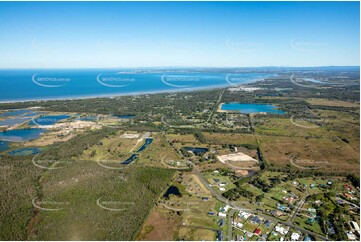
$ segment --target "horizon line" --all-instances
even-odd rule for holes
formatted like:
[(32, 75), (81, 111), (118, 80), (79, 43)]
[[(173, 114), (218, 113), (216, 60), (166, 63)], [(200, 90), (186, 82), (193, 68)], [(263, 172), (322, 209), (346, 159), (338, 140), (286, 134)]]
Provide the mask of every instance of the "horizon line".
[(360, 68), (360, 65), (326, 65), (304, 66), (282, 66), (276, 65), (274, 66), (133, 66), (111, 67), (0, 67), (0, 70), (21, 69), (109, 69), (136, 68), (147, 68), (152, 69), (171, 68), (205, 68), (209, 69), (224, 68), (257, 68), (309, 68), (342, 67), (356, 67)]

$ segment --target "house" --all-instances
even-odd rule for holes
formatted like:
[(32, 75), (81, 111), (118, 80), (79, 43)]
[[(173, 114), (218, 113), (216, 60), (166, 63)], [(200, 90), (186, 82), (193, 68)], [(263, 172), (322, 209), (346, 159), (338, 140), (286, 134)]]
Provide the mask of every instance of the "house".
[(221, 191), (225, 191), (227, 190), (223, 187), (219, 187), (219, 190)]
[(257, 228), (254, 232), (254, 233), (256, 236), (260, 236), (262, 233), (262, 231), (261, 230)]
[(301, 235), (297, 233), (292, 233), (291, 238), (292, 241), (298, 241)]
[(315, 188), (317, 186), (314, 184), (310, 184), (310, 188)]
[(351, 189), (353, 188), (348, 185), (349, 184), (345, 184), (343, 185), (344, 189), (345, 189), (349, 191), (353, 190)]
[(238, 216), (242, 218), (247, 219), (253, 214), (250, 213), (246, 213), (248, 212), (241, 211)]
[(223, 241), (224, 240), (224, 236), (223, 231), (218, 230), (216, 233), (216, 241)]
[(310, 213), (316, 213), (316, 209), (312, 208), (308, 208), (307, 211)]
[(251, 221), (251, 223), (255, 224), (259, 224), (263, 221), (257, 216), (255, 216), (250, 219)]
[(269, 213), (275, 217), (279, 217), (284, 215), (285, 214), (280, 211), (276, 210), (271, 210)]
[(287, 208), (283, 205), (279, 204), (277, 204), (277, 208), (282, 211), (285, 211), (286, 209)]
[(354, 199), (354, 198), (351, 194), (347, 193), (344, 193), (344, 196), (349, 199)]
[(221, 207), (219, 210), (222, 212), (227, 212), (229, 210), (230, 206), (228, 205), (224, 206), (226, 207)]
[(218, 174), (219, 174), (219, 171), (218, 170), (214, 170), (213, 173)]
[(202, 201), (208, 201), (210, 199), (207, 197), (202, 197)]
[(348, 240), (356, 240), (356, 236), (351, 232), (346, 232), (346, 234), (348, 238)]
[(245, 224), (240, 223), (236, 223), (235, 226), (241, 229), (244, 225)]
[(220, 182), (220, 180), (216, 178), (213, 178), (214, 182), (216, 182), (216, 183)]
[(312, 241), (310, 237), (307, 235), (306, 235), (303, 240), (304, 241)]
[(268, 220), (267, 219), (264, 223), (264, 225), (267, 229), (270, 228), (270, 227), (272, 224), (273, 223)]
[(221, 227), (225, 226), (224, 225), (224, 219), (220, 219), (218, 222), (218, 225)]
[(279, 224), (277, 224), (275, 228), (275, 232), (276, 231), (281, 234), (284, 235), (286, 235), (288, 232), (289, 228), (287, 226), (286, 228)]
[(308, 218), (306, 222), (308, 224), (313, 225), (315, 221), (316, 220), (312, 218)]
[(353, 231), (358, 231), (356, 232), (360, 233), (360, 229), (358, 224), (354, 221), (350, 221), (349, 223)]
[(330, 179), (327, 181), (327, 185), (331, 186), (333, 183), (334, 182)]
[(222, 212), (220, 212), (219, 211), (218, 216), (222, 218), (226, 218), (227, 216), (227, 214)]
[(213, 212), (208, 212), (208, 215), (213, 216), (216, 214)]

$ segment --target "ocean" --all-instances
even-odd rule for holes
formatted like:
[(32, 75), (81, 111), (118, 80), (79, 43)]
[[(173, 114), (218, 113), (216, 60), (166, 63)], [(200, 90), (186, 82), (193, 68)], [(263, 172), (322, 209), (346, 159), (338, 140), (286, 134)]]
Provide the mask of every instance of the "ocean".
[(0, 102), (8, 102), (38, 100), (67, 99), (94, 97), (114, 96), (166, 92), (184, 91), (200, 89), (206, 89), (218, 87), (233, 86), (252, 82), (263, 79), (272, 75), (268, 73), (233, 73), (209, 71), (192, 71), (181, 69), (164, 70), (152, 69), (82, 69), (78, 70), (74, 69), (39, 69), (35, 70), (25, 69), (13, 69), (9, 70), (0, 70)]

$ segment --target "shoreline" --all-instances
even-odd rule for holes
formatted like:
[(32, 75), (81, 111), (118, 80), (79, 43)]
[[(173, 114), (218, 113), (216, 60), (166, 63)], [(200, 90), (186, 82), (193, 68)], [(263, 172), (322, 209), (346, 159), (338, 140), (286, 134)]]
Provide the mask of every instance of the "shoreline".
[[(31, 102), (35, 102), (58, 101), (71, 101), (91, 99), (104, 98), (112, 98), (132, 96), (154, 95), (159, 94), (165, 94), (170, 93), (168, 94), (187, 92), (202, 91), (219, 89), (224, 88), (228, 88), (231, 86), (226, 84), (221, 84), (223, 85), (209, 86), (197, 87), (191, 88), (187, 88), (176, 90), (173, 89), (169, 90), (147, 91), (139, 92), (121, 93), (123, 94), (117, 93), (113, 93), (101, 95), (94, 95), (74, 97), (62, 97), (46, 98), (32, 99), (18, 100), (0, 101), (0, 105), (3, 104), (27, 103)], [(249, 83), (243, 83), (246, 84), (251, 84)], [(244, 84), (238, 84), (240, 85), (238, 86), (242, 85)]]

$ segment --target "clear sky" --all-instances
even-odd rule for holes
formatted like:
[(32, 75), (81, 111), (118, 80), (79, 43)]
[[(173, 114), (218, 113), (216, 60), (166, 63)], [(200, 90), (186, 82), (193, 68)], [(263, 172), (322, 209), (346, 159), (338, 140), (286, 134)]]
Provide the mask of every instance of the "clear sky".
[(63, 68), (94, 67), (190, 66), (231, 67), (270, 66), (314, 66), (337, 65), (360, 65), (360, 19), (359, 2), (154, 2), (0, 2), (0, 68)]

